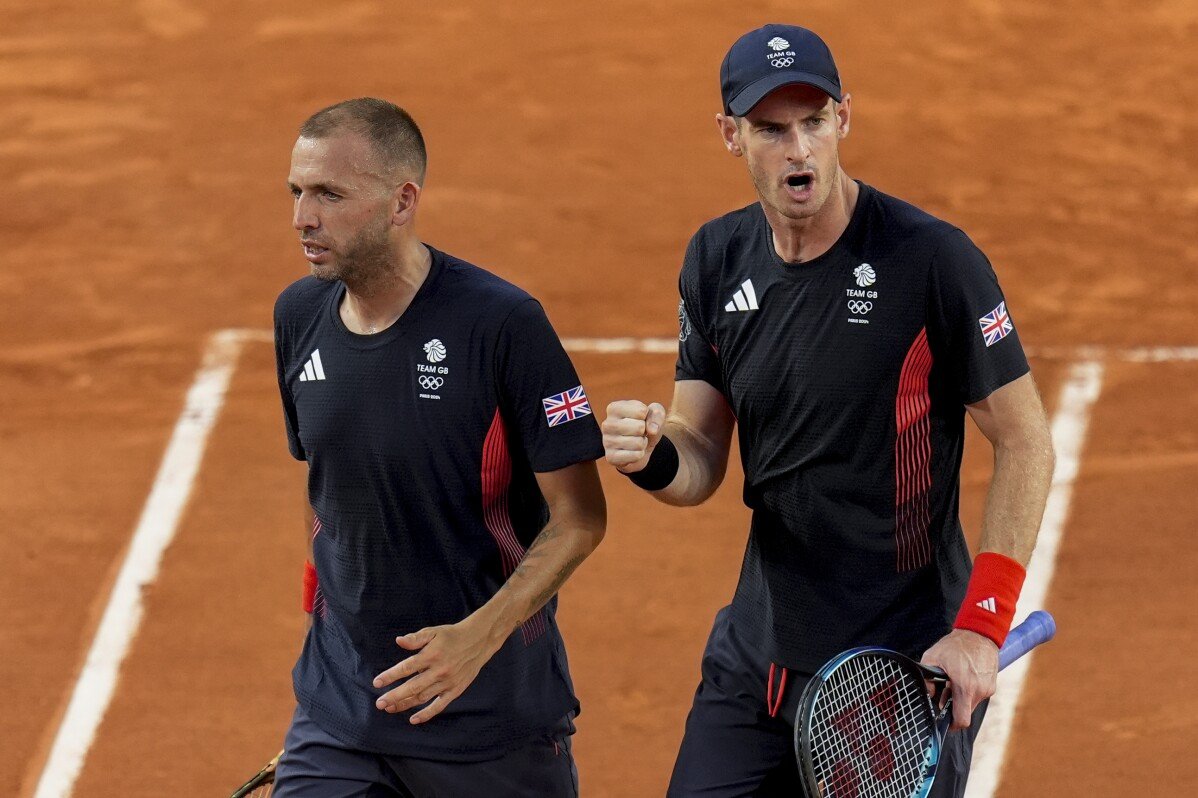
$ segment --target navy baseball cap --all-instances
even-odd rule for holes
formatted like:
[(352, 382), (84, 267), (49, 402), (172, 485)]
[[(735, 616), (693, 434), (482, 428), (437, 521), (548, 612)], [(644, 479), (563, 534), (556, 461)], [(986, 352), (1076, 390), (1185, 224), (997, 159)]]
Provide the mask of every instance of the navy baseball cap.
[(822, 90), (839, 103), (842, 98), (840, 79), (830, 50), (816, 33), (801, 27), (779, 24), (769, 24), (741, 36), (732, 46), (721, 64), (721, 88), (725, 114), (744, 116), (769, 93), (782, 86), (792, 84), (806, 84)]

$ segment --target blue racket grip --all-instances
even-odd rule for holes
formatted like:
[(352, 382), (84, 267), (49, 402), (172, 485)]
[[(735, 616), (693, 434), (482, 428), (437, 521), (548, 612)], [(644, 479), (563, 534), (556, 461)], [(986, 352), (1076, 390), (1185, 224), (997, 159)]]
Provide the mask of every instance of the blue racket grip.
[(1048, 612), (1041, 610), (1036, 610), (1029, 615), (1027, 619), (1010, 631), (999, 653), (999, 670), (1002, 670), (1037, 646), (1052, 639), (1056, 631), (1055, 619)]

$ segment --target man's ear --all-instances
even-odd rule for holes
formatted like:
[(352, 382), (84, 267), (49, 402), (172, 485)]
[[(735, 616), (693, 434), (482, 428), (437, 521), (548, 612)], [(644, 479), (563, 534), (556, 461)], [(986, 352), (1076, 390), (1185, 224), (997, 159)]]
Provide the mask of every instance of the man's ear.
[(407, 181), (395, 189), (392, 199), (392, 223), (397, 226), (401, 226), (410, 223), (414, 217), (415, 212), (418, 205), (422, 189), (420, 185), (412, 181)]
[(716, 123), (726, 148), (733, 156), (740, 157), (744, 154), (740, 142), (741, 123), (738, 118), (718, 113), (715, 118)]
[(841, 102), (837, 104), (836, 110), (837, 122), (837, 130), (838, 138), (842, 139), (846, 138), (850, 130), (851, 114), (851, 95), (845, 92)]

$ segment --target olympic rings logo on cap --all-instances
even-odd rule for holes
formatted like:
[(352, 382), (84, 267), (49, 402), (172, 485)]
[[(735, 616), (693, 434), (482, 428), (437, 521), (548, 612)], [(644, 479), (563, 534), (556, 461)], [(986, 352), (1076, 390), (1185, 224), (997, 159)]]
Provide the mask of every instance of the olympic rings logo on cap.
[(421, 375), (418, 380), (421, 387), (427, 390), (436, 390), (441, 388), (444, 383), (443, 377), (434, 377), (426, 375)]
[(849, 300), (847, 303), (847, 307), (850, 312), (859, 315), (864, 315), (870, 312), (873, 306), (871, 301)]
[(794, 57), (784, 57), (782, 58), (774, 58), (770, 59), (771, 65), (777, 68), (782, 68), (790, 66), (794, 63)]

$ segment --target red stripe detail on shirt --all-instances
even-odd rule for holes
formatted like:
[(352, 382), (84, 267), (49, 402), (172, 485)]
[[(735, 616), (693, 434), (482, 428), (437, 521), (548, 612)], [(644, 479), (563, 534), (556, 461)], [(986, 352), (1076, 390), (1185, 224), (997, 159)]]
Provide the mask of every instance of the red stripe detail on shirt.
[[(771, 662), (769, 672), (767, 676), (767, 689), (766, 700), (768, 713), (771, 718), (777, 717), (778, 713), (781, 709), (786, 687), (788, 670)], [(776, 693), (774, 689), (775, 673), (780, 670), (781, 674)]]
[[(506, 430), (498, 408), (484, 442), (482, 454), (481, 471), (482, 505), (484, 524), (495, 540), (500, 553), (505, 577), (510, 577), (525, 554), (525, 550), (517, 538), (511, 518), (508, 495), (512, 479), (512, 463), (507, 444)], [(524, 622), (521, 627), (525, 645), (530, 644), (547, 630), (543, 609)]]
[[(317, 579), (315, 583), (312, 604), (312, 612), (322, 618), (327, 617), (328, 608), (326, 599)], [(318, 516), (314, 515), (313, 522), (311, 539), (313, 542), (322, 529), (322, 523)], [(313, 567), (313, 574), (315, 577), (315, 570)]]
[(897, 433), (895, 455), (896, 492), (896, 569), (901, 572), (913, 570), (930, 563), (932, 550), (929, 534), (930, 521), (929, 493), (931, 485), (930, 396), (928, 388), (928, 379), (933, 362), (925, 328), (921, 330), (906, 355), (899, 379), (895, 405)]

